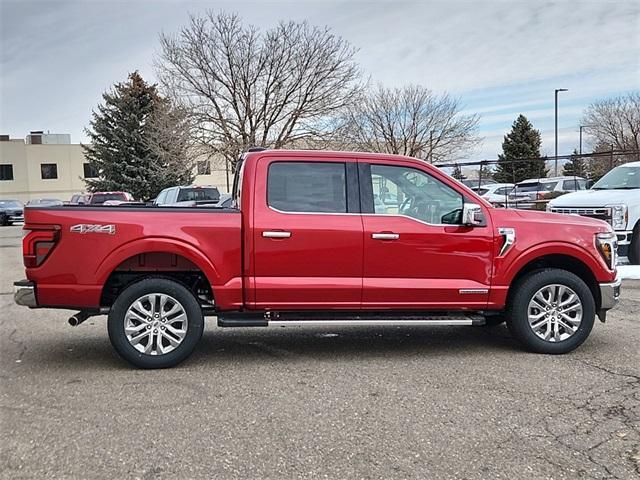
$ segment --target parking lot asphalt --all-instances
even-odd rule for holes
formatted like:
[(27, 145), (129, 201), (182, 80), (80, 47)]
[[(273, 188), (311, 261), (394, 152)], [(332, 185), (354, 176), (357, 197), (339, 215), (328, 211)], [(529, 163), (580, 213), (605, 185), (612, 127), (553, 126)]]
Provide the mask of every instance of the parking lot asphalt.
[(626, 282), (620, 307), (610, 313), (606, 324), (597, 322), (588, 341), (575, 352), (562, 356), (535, 355), (520, 350), (504, 328), (459, 327), (417, 328), (378, 327), (246, 329), (220, 329), (210, 320), (196, 353), (177, 369), (150, 371), (132, 369), (116, 356), (108, 341), (105, 317), (97, 317), (74, 329), (66, 324), (70, 311), (30, 310), (13, 305), (12, 282), (23, 277), (21, 262), (21, 229), (17, 226), (0, 228), (0, 427), (1, 431), (0, 478), (182, 478), (253, 479), (336, 478), (567, 479), (639, 478), (640, 468), (640, 285)]

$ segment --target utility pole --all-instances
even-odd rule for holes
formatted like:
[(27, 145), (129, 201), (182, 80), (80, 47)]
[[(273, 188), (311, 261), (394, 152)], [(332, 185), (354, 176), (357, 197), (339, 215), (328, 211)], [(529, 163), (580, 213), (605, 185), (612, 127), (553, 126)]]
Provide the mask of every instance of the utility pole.
[(555, 100), (555, 151), (554, 172), (554, 176), (558, 176), (558, 93), (561, 92), (568, 91), (568, 89), (562, 88), (560, 89), (555, 89), (555, 96), (554, 94)]

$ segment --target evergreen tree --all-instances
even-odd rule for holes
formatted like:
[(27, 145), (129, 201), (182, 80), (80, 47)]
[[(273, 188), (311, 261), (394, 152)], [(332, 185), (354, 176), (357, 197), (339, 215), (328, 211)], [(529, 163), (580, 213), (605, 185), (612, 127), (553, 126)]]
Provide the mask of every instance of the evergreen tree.
[(452, 173), (451, 176), (456, 179), (460, 181), (461, 181), (467, 178), (463, 175), (463, 174), (461, 169), (459, 165), (456, 164)]
[[(539, 131), (534, 128), (524, 115), (520, 115), (512, 125), (512, 129), (504, 138), (502, 145), (503, 154), (499, 155), (499, 160), (494, 175), (494, 179), (499, 182), (509, 182), (516, 183), (525, 179), (546, 177), (548, 172), (545, 159), (540, 157), (541, 136)], [(521, 159), (531, 159), (526, 161)]]
[(568, 176), (574, 176), (585, 177), (587, 172), (587, 167), (584, 160), (579, 156), (577, 149), (574, 149), (569, 161), (564, 165), (563, 170), (563, 175)]
[[(129, 191), (136, 199), (147, 200), (156, 196), (159, 191), (169, 186), (184, 183), (189, 183), (192, 179), (191, 166), (187, 160), (186, 143), (181, 144), (182, 151), (176, 152), (176, 147), (172, 142), (174, 138), (164, 132), (174, 132), (183, 127), (182, 121), (172, 114), (169, 102), (158, 94), (156, 86), (147, 84), (137, 72), (129, 74), (128, 81), (115, 84), (113, 89), (103, 94), (104, 103), (99, 105), (92, 118), (89, 129), (85, 129), (91, 143), (83, 147), (88, 162), (100, 175), (94, 179), (86, 179), (89, 191)], [(182, 161), (176, 161), (181, 155)]]

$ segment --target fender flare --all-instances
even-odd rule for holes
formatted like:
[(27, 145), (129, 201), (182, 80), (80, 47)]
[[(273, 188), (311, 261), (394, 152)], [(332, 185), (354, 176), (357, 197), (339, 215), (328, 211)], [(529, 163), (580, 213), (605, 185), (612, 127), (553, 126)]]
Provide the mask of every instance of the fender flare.
[(604, 270), (604, 266), (585, 249), (577, 245), (564, 242), (547, 242), (535, 245), (520, 253), (514, 262), (510, 263), (503, 276), (503, 281), (510, 286), (518, 273), (528, 264), (538, 258), (549, 255), (563, 255), (571, 257), (586, 265), (593, 274), (596, 279), (598, 279), (598, 272)]
[(210, 285), (212, 286), (218, 283), (219, 274), (215, 267), (205, 255), (197, 248), (189, 243), (174, 239), (170, 239), (161, 237), (146, 237), (121, 245), (110, 253), (98, 266), (94, 276), (98, 284), (104, 285), (111, 274), (121, 263), (130, 258), (140, 254), (153, 252), (173, 254), (179, 255), (189, 260), (201, 270), (205, 275)]

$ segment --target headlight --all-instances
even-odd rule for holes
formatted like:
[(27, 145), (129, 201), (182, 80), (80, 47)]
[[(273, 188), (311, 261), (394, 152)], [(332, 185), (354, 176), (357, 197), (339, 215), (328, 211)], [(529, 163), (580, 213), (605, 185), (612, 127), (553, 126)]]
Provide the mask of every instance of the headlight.
[(628, 210), (627, 205), (621, 204), (616, 205), (607, 205), (606, 207), (611, 209), (611, 224), (614, 230), (625, 230), (627, 226), (628, 218)]
[(617, 257), (617, 237), (615, 233), (611, 232), (604, 233), (600, 233), (596, 234), (596, 245), (599, 252), (609, 269), (614, 270), (616, 265)]
[(546, 205), (546, 210), (547, 212), (551, 212), (552, 206), (551, 207), (551, 202), (548, 202)]

